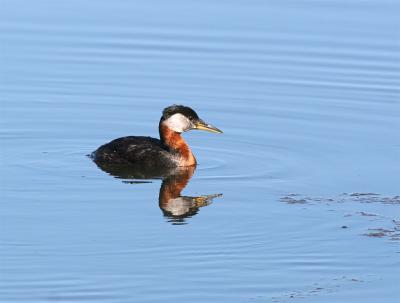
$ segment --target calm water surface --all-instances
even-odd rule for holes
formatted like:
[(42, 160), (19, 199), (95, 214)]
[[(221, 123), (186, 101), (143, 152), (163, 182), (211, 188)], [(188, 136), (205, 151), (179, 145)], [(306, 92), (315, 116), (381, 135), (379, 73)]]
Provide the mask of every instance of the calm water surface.
[[(399, 1), (393, 1), (226, 1), (147, 1), (140, 3), (125, 1), (40, 1), (2, 0), (0, 14), (1, 189), (0, 212), (0, 302), (395, 302), (399, 297), (400, 235), (400, 36)], [(225, 131), (222, 136), (197, 131), (184, 134), (200, 163), (192, 176), (182, 176), (184, 204), (164, 203), (160, 179), (144, 183), (128, 178), (115, 178), (100, 169), (86, 156), (101, 144), (125, 135), (158, 135), (157, 125), (163, 108), (175, 102), (193, 107), (206, 120)]]

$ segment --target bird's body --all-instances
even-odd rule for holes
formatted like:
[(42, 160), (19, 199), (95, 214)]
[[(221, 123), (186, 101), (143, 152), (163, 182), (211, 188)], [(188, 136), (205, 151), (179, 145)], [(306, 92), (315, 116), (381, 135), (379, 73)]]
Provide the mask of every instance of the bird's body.
[(167, 169), (177, 167), (194, 166), (197, 162), (190, 148), (181, 135), (182, 132), (192, 129), (201, 129), (220, 133), (221, 131), (201, 120), (193, 110), (187, 107), (174, 105), (164, 109), (159, 125), (160, 139), (141, 136), (131, 136), (119, 138), (101, 146), (91, 154), (93, 159), (98, 165), (115, 165), (122, 166), (127, 165), (136, 167), (143, 170), (160, 169)]
[(118, 164), (122, 165), (141, 164), (145, 164), (149, 166), (158, 166), (162, 165), (169, 166), (173, 166), (178, 159), (173, 151), (169, 151), (168, 147), (158, 139), (150, 137), (138, 136), (128, 136), (126, 137), (119, 138), (101, 146), (96, 150), (93, 156), (97, 162)]

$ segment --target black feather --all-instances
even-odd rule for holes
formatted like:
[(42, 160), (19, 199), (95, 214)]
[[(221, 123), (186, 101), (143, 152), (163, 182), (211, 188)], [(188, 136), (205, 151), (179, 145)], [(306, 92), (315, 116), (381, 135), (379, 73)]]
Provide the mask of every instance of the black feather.
[(188, 118), (189, 120), (194, 121), (198, 120), (200, 118), (199, 117), (195, 111), (189, 107), (188, 107), (181, 105), (173, 105), (164, 109), (163, 112), (162, 120), (165, 120), (172, 116), (172, 115), (180, 113), (181, 114)]

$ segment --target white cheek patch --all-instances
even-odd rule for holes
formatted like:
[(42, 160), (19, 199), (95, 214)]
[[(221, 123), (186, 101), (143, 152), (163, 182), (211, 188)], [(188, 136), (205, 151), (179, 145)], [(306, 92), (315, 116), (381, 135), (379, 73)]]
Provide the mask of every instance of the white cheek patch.
[(191, 125), (191, 124), (190, 120), (183, 115), (179, 113), (173, 115), (166, 120), (164, 122), (165, 125), (172, 130), (180, 133), (185, 131), (186, 130), (190, 129)]

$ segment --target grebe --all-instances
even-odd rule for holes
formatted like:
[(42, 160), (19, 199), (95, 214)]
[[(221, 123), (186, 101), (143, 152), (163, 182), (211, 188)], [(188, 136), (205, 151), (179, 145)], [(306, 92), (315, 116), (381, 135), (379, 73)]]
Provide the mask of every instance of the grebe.
[(126, 165), (147, 171), (155, 169), (161, 169), (163, 170), (172, 168), (194, 166), (197, 164), (196, 160), (191, 150), (188, 145), (182, 137), (181, 133), (194, 129), (208, 131), (216, 133), (223, 133), (217, 128), (204, 122), (193, 109), (180, 105), (173, 105), (164, 109), (159, 124), (159, 128), (160, 140), (155, 138), (139, 136), (131, 136), (119, 138), (101, 146), (95, 151), (91, 155), (95, 163), (101, 166), (115, 165), (122, 166)]

